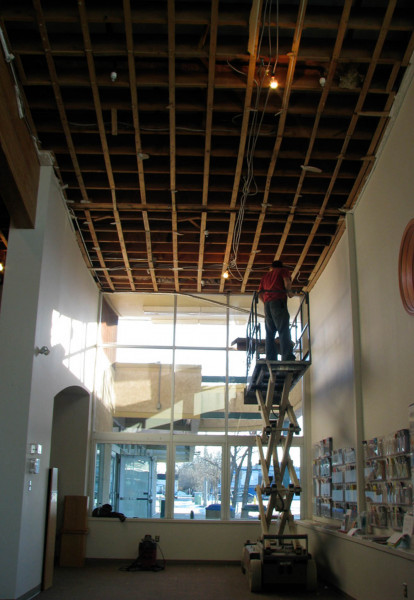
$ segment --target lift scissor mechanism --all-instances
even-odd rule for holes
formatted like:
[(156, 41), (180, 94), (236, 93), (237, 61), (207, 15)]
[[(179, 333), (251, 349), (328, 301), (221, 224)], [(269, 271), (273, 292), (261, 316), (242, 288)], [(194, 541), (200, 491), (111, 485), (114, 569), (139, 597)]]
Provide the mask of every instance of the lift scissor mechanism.
[[(242, 552), (242, 571), (248, 575), (249, 587), (252, 592), (258, 592), (265, 586), (304, 584), (309, 591), (314, 591), (317, 586), (316, 564), (308, 551), (308, 540), (306, 535), (298, 535), (291, 509), (292, 500), (301, 493), (301, 486), (290, 455), (290, 451), (293, 439), (301, 430), (289, 398), (290, 392), (311, 365), (308, 298), (305, 294), (291, 328), (297, 361), (268, 361), (260, 357), (260, 328), (257, 322), (257, 301), (254, 297), (247, 333), (248, 370), (245, 404), (257, 403), (262, 419), (263, 426), (261, 434), (255, 436), (263, 479), (256, 489), (262, 535), (256, 542), (247, 541)], [(249, 358), (249, 346), (252, 354)], [(256, 361), (251, 360), (256, 354)]]

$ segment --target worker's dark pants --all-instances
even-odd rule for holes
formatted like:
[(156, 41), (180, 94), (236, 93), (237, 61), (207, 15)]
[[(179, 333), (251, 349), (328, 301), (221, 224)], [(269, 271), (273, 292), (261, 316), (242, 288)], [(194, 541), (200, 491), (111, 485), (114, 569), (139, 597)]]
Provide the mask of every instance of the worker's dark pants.
[(267, 360), (277, 360), (277, 347), (274, 340), (276, 332), (279, 332), (280, 350), (283, 360), (294, 360), (295, 358), (292, 352), (293, 345), (291, 339), (289, 323), (289, 313), (287, 307), (287, 300), (281, 299), (278, 299), (265, 302), (265, 323), (266, 335), (265, 348)]

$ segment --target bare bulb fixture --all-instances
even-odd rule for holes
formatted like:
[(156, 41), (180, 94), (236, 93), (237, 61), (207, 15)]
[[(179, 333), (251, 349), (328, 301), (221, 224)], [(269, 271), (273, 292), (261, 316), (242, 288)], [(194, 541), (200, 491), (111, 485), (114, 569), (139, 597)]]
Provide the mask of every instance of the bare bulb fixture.
[(116, 71), (112, 71), (110, 74), (110, 78), (112, 82), (116, 82), (117, 81), (118, 75)]
[(278, 85), (279, 85), (277, 80), (273, 75), (270, 80), (269, 87), (272, 89), (277, 89)]
[(228, 279), (229, 277), (229, 273), (227, 269), (223, 274), (222, 276), (224, 279)]

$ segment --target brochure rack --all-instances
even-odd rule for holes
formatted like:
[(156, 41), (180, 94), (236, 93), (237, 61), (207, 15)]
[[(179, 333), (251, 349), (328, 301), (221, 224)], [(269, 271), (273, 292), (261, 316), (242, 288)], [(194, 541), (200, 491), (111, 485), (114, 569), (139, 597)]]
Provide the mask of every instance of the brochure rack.
[[(257, 323), (257, 296), (254, 297), (247, 335), (248, 363), (247, 386), (245, 392), (245, 403), (257, 403), (262, 417), (263, 427), (261, 435), (256, 436), (262, 474), (262, 483), (256, 487), (262, 535), (256, 542), (247, 541), (242, 552), (242, 569), (248, 576), (250, 590), (257, 593), (264, 585), (291, 584), (305, 584), (309, 590), (315, 590), (317, 585), (316, 566), (308, 551), (307, 535), (297, 535), (291, 508), (293, 497), (301, 494), (301, 487), (289, 453), (294, 435), (300, 434), (300, 427), (289, 399), (289, 393), (311, 365), (308, 298), (305, 294), (291, 328), (296, 361), (268, 361), (260, 357), (260, 328)], [(284, 485), (286, 471), (289, 475), (290, 484)]]
[(338, 519), (343, 519), (345, 514), (350, 510), (352, 514), (356, 516), (357, 510), (357, 481), (355, 452), (354, 448), (346, 448), (333, 450), (332, 438), (327, 438), (314, 445), (313, 452), (313, 514), (318, 517)]
[(413, 486), (411, 468), (410, 434), (408, 429), (401, 429), (389, 435), (363, 441), (365, 465), (365, 494), (369, 511), (368, 523), (372, 528), (389, 529), (396, 531), (402, 530), (405, 514), (412, 509), (413, 497)]

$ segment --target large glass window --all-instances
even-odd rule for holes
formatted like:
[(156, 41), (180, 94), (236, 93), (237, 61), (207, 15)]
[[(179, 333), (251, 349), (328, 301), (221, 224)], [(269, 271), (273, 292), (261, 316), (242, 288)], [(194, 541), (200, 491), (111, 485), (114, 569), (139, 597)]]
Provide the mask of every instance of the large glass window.
[[(118, 332), (101, 345), (105, 368), (96, 372), (104, 374), (95, 387), (94, 429), (97, 441), (94, 498), (94, 507), (109, 502), (117, 512), (123, 512), (129, 517), (191, 519), (252, 519), (258, 516), (256, 486), (262, 482), (258, 453), (254, 441), (263, 428), (261, 414), (254, 399), (245, 399), (246, 379), (246, 331), (252, 300), (251, 295), (206, 296), (163, 294), (121, 294), (108, 296), (108, 304), (113, 303), (114, 313), (111, 323), (118, 323), (112, 331)], [(298, 416), (301, 410), (301, 389), (298, 384), (289, 397)], [(295, 497), (291, 508), (296, 518), (299, 514), (300, 499)], [(292, 451), (296, 470), (300, 468), (299, 452), (296, 447)]]
[(174, 517), (184, 519), (221, 519), (221, 485), (222, 463), (222, 450), (220, 446), (200, 446), (194, 445), (184, 446), (176, 445), (175, 465)]
[(225, 433), (225, 405), (226, 351), (209, 349), (195, 350), (176, 350), (175, 357), (174, 418), (174, 431), (189, 430), (193, 433)]
[[(236, 445), (231, 447), (230, 456), (230, 475), (231, 479), (230, 494), (231, 507), (234, 511), (235, 517), (239, 519), (257, 519), (259, 516), (259, 508), (256, 487), (262, 483), (262, 472), (259, 460), (259, 454), (256, 447), (250, 446)], [(297, 477), (300, 482), (300, 447), (291, 447), (290, 454)], [(300, 518), (300, 496), (294, 496), (290, 508), (295, 519)], [(283, 480), (283, 484), (286, 488), (292, 482), (288, 470), (286, 469)], [(263, 505), (266, 507), (268, 503), (268, 497), (262, 495)], [(269, 475), (273, 477), (273, 467), (271, 466), (269, 470)], [(279, 460), (281, 459), (282, 452), (278, 448)]]
[(175, 342), (178, 347), (183, 347), (187, 346), (196, 347), (226, 347), (226, 331), (227, 315), (226, 300), (221, 296), (207, 296), (203, 298), (192, 296), (180, 295), (177, 299), (176, 330), (176, 338)]
[(112, 506), (112, 510), (123, 514), (128, 517), (148, 518), (163, 517), (165, 512), (166, 447), (161, 445), (123, 444), (112, 444), (100, 443), (96, 445), (94, 508), (107, 503)]

